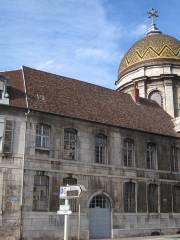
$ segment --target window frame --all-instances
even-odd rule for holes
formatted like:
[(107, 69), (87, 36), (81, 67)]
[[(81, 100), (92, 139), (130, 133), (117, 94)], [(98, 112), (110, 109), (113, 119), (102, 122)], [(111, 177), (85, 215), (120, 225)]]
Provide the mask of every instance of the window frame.
[[(49, 150), (50, 148), (50, 141), (51, 129), (50, 125), (43, 123), (37, 123), (36, 126), (36, 132), (35, 147), (36, 149), (45, 150)], [(40, 140), (40, 145), (38, 142), (39, 140), (36, 140), (39, 138)], [(44, 133), (44, 131), (47, 131), (47, 134)], [(43, 129), (46, 128), (48, 129)], [(39, 130), (39, 134), (38, 132)]]
[[(66, 177), (64, 178), (63, 179), (63, 186), (72, 185), (77, 185), (77, 178), (71, 177)], [(69, 203), (71, 211), (73, 212), (77, 212), (78, 210), (78, 201), (75, 197), (74, 199), (69, 199)]]
[(180, 152), (180, 150), (176, 145), (172, 145), (174, 146), (171, 146), (171, 171), (176, 172), (180, 171), (179, 170), (179, 166), (178, 155), (180, 154), (179, 150)]
[(180, 213), (180, 207), (178, 210), (177, 207), (177, 202), (178, 202), (180, 201), (177, 201), (176, 196), (177, 195), (178, 195), (176, 191), (178, 188), (179, 194), (180, 196), (180, 186), (178, 185), (174, 185), (173, 188), (173, 213)]
[[(148, 198), (147, 197), (148, 209), (148, 213), (159, 213), (159, 185), (155, 183), (149, 183), (148, 186), (147, 190), (147, 194)], [(152, 190), (153, 190), (153, 192), (149, 192)]]
[(108, 163), (107, 154), (107, 136), (105, 134), (99, 133), (97, 135), (96, 133), (95, 140), (95, 163), (100, 164), (106, 164)]
[(0, 89), (0, 100), (4, 99), (3, 98), (3, 90)]
[[(32, 210), (34, 211), (45, 212), (49, 211), (49, 206), (50, 200), (49, 202), (50, 194), (50, 180), (49, 176), (45, 175), (43, 171), (37, 171), (35, 175), (34, 176), (33, 193), (33, 201)], [(41, 195), (44, 191), (46, 194), (46, 199), (44, 200), (45, 204), (43, 209), (42, 206), (43, 205), (39, 206), (41, 205), (43, 201), (41, 199), (42, 196)], [(37, 176), (40, 180), (40, 184), (38, 184), (36, 184), (35, 179)], [(43, 183), (42, 179), (45, 178), (46, 178), (45, 182), (47, 183), (45, 185), (41, 184), (42, 183)], [(37, 200), (35, 199), (37, 196), (38, 194), (38, 198)]]
[[(152, 142), (148, 142), (146, 146), (146, 165), (147, 169), (149, 169), (156, 170), (157, 168), (157, 147), (156, 143)], [(149, 157), (149, 161), (148, 159)]]
[[(65, 160), (69, 160), (76, 161), (77, 159), (77, 149), (78, 135), (78, 131), (76, 129), (70, 128), (65, 128), (64, 131), (63, 148), (63, 155)], [(68, 134), (68, 138), (66, 140), (66, 134)], [(71, 149), (71, 146), (74, 145), (73, 148), (75, 149)], [(73, 157), (69, 157), (70, 155), (75, 156)], [(74, 135), (74, 137), (71, 136)], [(69, 150), (69, 154), (68, 152)]]
[[(126, 167), (135, 167), (135, 147), (134, 140), (131, 138), (125, 138), (123, 142), (123, 165)], [(131, 155), (131, 159), (129, 158)]]
[[(11, 155), (13, 151), (13, 147), (14, 133), (14, 120), (9, 119), (5, 119), (4, 131), (3, 136), (2, 149), (2, 153), (5, 155)], [(9, 149), (10, 149), (9, 151), (5, 151), (5, 147), (7, 144), (8, 142), (10, 146)], [(7, 134), (11, 134), (11, 138), (9, 142), (7, 139), (6, 140), (7, 135)], [(11, 123), (11, 129), (7, 129), (8, 122)]]
[(123, 192), (124, 198), (123, 196), (124, 202), (124, 212), (127, 213), (136, 213), (137, 211), (137, 193), (136, 195), (137, 188), (137, 184), (135, 182), (131, 181), (126, 181), (128, 182), (124, 182)]

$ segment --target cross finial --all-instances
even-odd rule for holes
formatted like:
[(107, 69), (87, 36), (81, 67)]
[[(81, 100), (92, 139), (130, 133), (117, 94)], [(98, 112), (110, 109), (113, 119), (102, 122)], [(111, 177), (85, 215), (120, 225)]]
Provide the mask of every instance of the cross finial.
[(152, 19), (152, 25), (156, 24), (155, 23), (155, 17), (158, 17), (158, 11), (153, 8), (148, 12), (148, 17)]
[(160, 33), (161, 33), (159, 29), (156, 25), (155, 22), (155, 18), (159, 17), (158, 16), (158, 11), (153, 8), (148, 12), (148, 17), (151, 18), (151, 25), (147, 33), (147, 35), (155, 34)]

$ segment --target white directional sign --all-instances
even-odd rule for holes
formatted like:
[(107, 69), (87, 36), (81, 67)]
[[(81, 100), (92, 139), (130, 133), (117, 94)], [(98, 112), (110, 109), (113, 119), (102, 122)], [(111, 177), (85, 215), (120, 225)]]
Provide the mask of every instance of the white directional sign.
[(59, 210), (62, 211), (69, 211), (70, 209), (70, 205), (60, 205), (60, 206)]
[(80, 186), (76, 185), (71, 185), (69, 186), (61, 186), (60, 189), (60, 197), (61, 199), (65, 199), (78, 198), (81, 192), (82, 191)]
[(57, 214), (62, 215), (71, 215), (72, 213), (72, 211), (70, 210), (61, 210), (57, 211)]

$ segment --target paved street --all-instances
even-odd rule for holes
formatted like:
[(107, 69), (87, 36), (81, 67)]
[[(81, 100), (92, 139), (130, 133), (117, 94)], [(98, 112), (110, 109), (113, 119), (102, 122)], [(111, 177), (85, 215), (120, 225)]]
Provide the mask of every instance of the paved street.
[(180, 240), (180, 234), (178, 235), (170, 235), (154, 236), (138, 237), (122, 238), (117, 239), (120, 240), (126, 240), (130, 239), (137, 240), (144, 240), (142, 239), (147, 240)]
[[(119, 238), (117, 239), (117, 238), (113, 240), (132, 240), (132, 239), (135, 240), (180, 240), (180, 234), (178, 235), (171, 235), (153, 236), (137, 237), (125, 237)], [(102, 240), (111, 240), (113, 239), (99, 239)]]

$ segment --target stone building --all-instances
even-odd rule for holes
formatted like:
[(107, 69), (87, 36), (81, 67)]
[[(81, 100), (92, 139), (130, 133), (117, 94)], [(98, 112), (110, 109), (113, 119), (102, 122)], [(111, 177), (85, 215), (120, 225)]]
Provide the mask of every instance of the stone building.
[(120, 64), (118, 79), (116, 83), (117, 90), (112, 90), (77, 80), (25, 67), (14, 71), (1, 72), (0, 79), (0, 239), (22, 239), (27, 240), (54, 239), (63, 239), (63, 216), (57, 215), (59, 204), (59, 186), (70, 184), (83, 184), (87, 190), (79, 200), (70, 200), (73, 213), (69, 218), (70, 232), (70, 239), (77, 239), (78, 213), (79, 203), (81, 208), (81, 239), (111, 238), (127, 235), (149, 235), (153, 233), (176, 233), (180, 231), (180, 163), (179, 112), (180, 44), (179, 40), (161, 33), (153, 24), (146, 37), (137, 42), (127, 53)]

